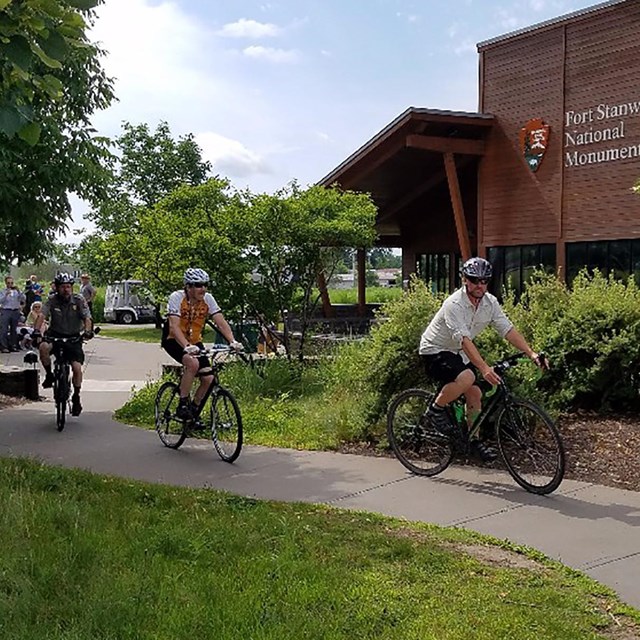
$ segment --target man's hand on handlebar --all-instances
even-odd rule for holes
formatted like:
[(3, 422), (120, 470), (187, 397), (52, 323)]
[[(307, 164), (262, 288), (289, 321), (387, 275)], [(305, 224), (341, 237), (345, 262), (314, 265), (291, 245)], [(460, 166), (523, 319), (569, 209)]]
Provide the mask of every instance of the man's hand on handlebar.
[(191, 345), (189, 344), (184, 347), (184, 353), (187, 355), (192, 355), (192, 356), (196, 355), (200, 353), (200, 348), (196, 345)]
[(240, 351), (238, 352), (244, 351), (244, 346), (239, 342), (235, 340), (228, 344), (233, 351)]
[(500, 377), (495, 371), (492, 367), (488, 367), (480, 372), (484, 380), (494, 386), (498, 385), (501, 381)]
[(83, 340), (89, 340), (93, 338), (94, 336), (95, 335), (93, 330), (85, 330), (82, 335)]
[(550, 365), (548, 359), (544, 353), (533, 353), (531, 358), (536, 365), (542, 370), (550, 370)]

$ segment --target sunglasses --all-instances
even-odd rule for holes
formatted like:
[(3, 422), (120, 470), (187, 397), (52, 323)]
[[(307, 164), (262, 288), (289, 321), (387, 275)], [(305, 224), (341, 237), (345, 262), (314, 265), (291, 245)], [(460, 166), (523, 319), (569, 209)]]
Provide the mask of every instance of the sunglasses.
[(197, 283), (191, 283), (191, 285), (190, 286), (194, 288), (204, 288), (208, 286), (207, 283), (203, 282), (199, 282)]
[(465, 276), (466, 280), (475, 285), (481, 284), (484, 285), (488, 285), (490, 281), (490, 278), (481, 278), (469, 276)]

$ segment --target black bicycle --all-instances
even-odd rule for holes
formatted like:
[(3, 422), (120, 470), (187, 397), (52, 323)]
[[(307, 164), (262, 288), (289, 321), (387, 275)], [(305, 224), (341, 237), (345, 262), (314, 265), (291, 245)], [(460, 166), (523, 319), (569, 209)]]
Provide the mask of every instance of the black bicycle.
[(565, 468), (565, 451), (559, 431), (547, 413), (534, 403), (516, 398), (509, 389), (504, 378), (506, 371), (527, 356), (516, 354), (496, 364), (493, 368), (502, 380), (491, 396), (485, 399), (484, 408), (468, 430), (464, 413), (464, 398), (458, 399), (446, 409), (454, 428), (453, 435), (444, 435), (434, 428), (426, 417), (427, 411), (437, 394), (421, 389), (408, 389), (395, 396), (390, 404), (387, 417), (387, 432), (389, 444), (399, 461), (408, 469), (417, 475), (434, 476), (446, 470), (457, 453), (468, 457), (471, 441), (481, 433), (494, 431), (501, 457), (514, 480), (527, 491), (538, 494), (549, 494), (558, 488), (564, 476)]
[(211, 438), (216, 451), (223, 460), (230, 463), (234, 462), (240, 454), (243, 442), (243, 431), (241, 415), (237, 401), (229, 390), (220, 385), (219, 374), (225, 363), (226, 357), (232, 353), (247, 361), (247, 357), (225, 345), (214, 345), (210, 348), (200, 351), (196, 356), (206, 356), (211, 358), (214, 379), (192, 418), (188, 420), (177, 418), (176, 413), (180, 397), (178, 384), (173, 381), (165, 381), (158, 390), (155, 401), (155, 425), (157, 433), (165, 446), (177, 450), (190, 434), (205, 431)]
[[(54, 358), (53, 371), (53, 395), (56, 408), (56, 423), (58, 431), (62, 431), (65, 425), (67, 412), (71, 401), (71, 364), (65, 355), (64, 344), (76, 343), (86, 341), (86, 338), (81, 334), (69, 337), (50, 337), (45, 336), (43, 340), (50, 343), (52, 347), (51, 353)], [(93, 332), (96, 334), (100, 332), (100, 327), (95, 327)]]

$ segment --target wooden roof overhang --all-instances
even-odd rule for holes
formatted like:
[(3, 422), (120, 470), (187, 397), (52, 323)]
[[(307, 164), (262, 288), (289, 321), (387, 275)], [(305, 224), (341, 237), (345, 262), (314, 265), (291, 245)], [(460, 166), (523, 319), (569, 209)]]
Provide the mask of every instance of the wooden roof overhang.
[(449, 111), (410, 107), (317, 183), (324, 186), (338, 185), (344, 189), (370, 193), (378, 211), (376, 226), (379, 236), (377, 244), (381, 246), (402, 246), (398, 221), (403, 211), (432, 190), (446, 186), (450, 195), (462, 256), (470, 255), (470, 246), (457, 173), (484, 154), (486, 136), (495, 122), (493, 116), (485, 114)]

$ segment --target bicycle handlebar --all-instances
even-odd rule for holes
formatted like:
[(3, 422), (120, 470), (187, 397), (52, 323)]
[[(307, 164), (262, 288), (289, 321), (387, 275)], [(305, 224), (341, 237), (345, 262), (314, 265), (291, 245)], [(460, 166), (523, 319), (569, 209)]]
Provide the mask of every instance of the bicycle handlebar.
[[(494, 370), (500, 377), (510, 368), (516, 365), (520, 361), (528, 358), (529, 357), (522, 353), (518, 353), (512, 355), (497, 363), (493, 367)], [(544, 368), (548, 368), (548, 360), (543, 352), (539, 352), (538, 357), (539, 361), (545, 364)]]

